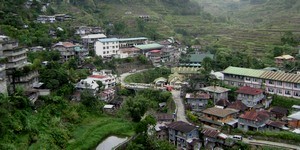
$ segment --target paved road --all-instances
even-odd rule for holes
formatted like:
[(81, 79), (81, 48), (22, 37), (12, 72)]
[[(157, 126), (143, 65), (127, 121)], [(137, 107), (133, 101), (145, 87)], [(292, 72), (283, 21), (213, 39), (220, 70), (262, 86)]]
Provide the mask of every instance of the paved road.
[(254, 140), (248, 140), (250, 139), (243, 138), (243, 142), (246, 143), (254, 145), (265, 145), (278, 147), (292, 149), (296, 150), (300, 150), (300, 146), (288, 144), (282, 143), (273, 142), (269, 141), (257, 140), (252, 139)]
[(189, 123), (186, 118), (185, 113), (184, 105), (182, 99), (180, 97), (180, 91), (176, 90), (172, 90), (172, 94), (173, 98), (174, 101), (176, 106), (176, 111), (175, 109), (177, 116), (177, 121), (181, 121)]

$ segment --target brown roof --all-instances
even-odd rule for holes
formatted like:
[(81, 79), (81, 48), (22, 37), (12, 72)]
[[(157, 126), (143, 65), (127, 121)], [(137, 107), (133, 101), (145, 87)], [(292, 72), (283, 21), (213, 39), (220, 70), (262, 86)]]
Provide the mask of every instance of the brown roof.
[(261, 89), (259, 89), (247, 86), (242, 86), (244, 87), (240, 87), (236, 92), (238, 93), (252, 95), (257, 95), (263, 93), (263, 90)]
[(137, 52), (141, 50), (139, 49), (134, 47), (132, 48), (122, 48), (118, 50), (122, 52), (124, 53), (133, 52)]
[(280, 128), (284, 127), (286, 123), (278, 121), (271, 121), (271, 119), (268, 123), (267, 121), (267, 125), (275, 127)]
[(234, 113), (236, 113), (239, 111), (232, 109), (226, 109), (228, 108), (224, 109), (216, 107), (211, 107), (213, 108), (208, 108), (202, 111), (203, 113), (219, 117), (223, 117), (222, 118)]
[(200, 132), (205, 136), (212, 137), (213, 138), (217, 138), (218, 134), (219, 136), (219, 131), (211, 129), (204, 129)]
[(253, 110), (245, 112), (244, 114), (240, 115), (239, 119), (240, 118), (248, 120), (256, 121), (258, 122), (269, 119), (270, 116), (269, 116), (268, 112), (261, 110), (263, 111), (255, 111), (253, 108)]
[(244, 111), (248, 108), (245, 104), (238, 100), (230, 104), (227, 108), (230, 108), (242, 111)]
[(180, 131), (186, 133), (190, 132), (195, 129), (197, 129), (197, 127), (189, 124), (185, 122), (181, 121), (177, 121), (175, 122), (174, 122), (168, 125), (168, 128)]
[(162, 113), (160, 113), (156, 115), (157, 122), (158, 121), (172, 120), (174, 119), (172, 114)]
[(300, 75), (298, 74), (287, 73), (281, 72), (280, 72), (267, 71), (263, 73), (260, 77), (264, 79), (271, 80), (281, 81), (286, 82), (296, 83), (300, 83)]
[(281, 107), (276, 106), (272, 108), (270, 112), (280, 114), (287, 115), (288, 113), (288, 109)]
[(215, 103), (217, 104), (215, 105), (227, 107), (229, 104), (230, 106), (230, 102), (228, 100), (224, 99), (221, 99)]

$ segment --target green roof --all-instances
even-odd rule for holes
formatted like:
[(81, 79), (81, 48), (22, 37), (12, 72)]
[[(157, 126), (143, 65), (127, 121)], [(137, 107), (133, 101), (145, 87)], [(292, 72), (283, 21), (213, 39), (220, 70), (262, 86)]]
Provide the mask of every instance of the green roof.
[(154, 44), (148, 44), (140, 45), (136, 45), (135, 47), (140, 49), (143, 50), (148, 50), (159, 49), (163, 48), (163, 45), (161, 45), (157, 43), (152, 43)]
[(224, 70), (223, 73), (226, 74), (231, 74), (244, 76), (253, 77), (259, 77), (266, 71), (262, 70), (254, 69), (245, 68), (235, 67), (230, 66)]
[(204, 58), (208, 57), (212, 59), (213, 59), (214, 55), (209, 53), (204, 53), (206, 54), (191, 54), (189, 60), (191, 62), (197, 62), (201, 63), (202, 62)]

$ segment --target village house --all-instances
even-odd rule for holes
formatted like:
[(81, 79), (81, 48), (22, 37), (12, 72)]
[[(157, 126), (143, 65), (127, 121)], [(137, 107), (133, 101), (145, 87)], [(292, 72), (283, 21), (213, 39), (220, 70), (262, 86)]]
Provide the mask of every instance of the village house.
[(157, 113), (155, 116), (157, 122), (154, 128), (155, 128), (156, 136), (159, 139), (163, 140), (167, 140), (168, 136), (168, 132), (167, 125), (168, 124), (174, 121), (174, 115), (165, 113)]
[(199, 93), (186, 93), (185, 99), (187, 104), (191, 109), (193, 111), (200, 111), (206, 108), (207, 103), (208, 105), (208, 100), (210, 99), (210, 95), (205, 93), (197, 92)]
[(275, 62), (276, 66), (281, 67), (283, 67), (284, 64), (289, 63), (290, 64), (295, 62), (295, 58), (293, 56), (289, 55), (283, 55), (275, 57)]
[(262, 103), (262, 101), (265, 97), (263, 91), (263, 90), (255, 88), (254, 88), (247, 86), (242, 86), (244, 87), (240, 87), (236, 92), (238, 94), (237, 96), (237, 100), (241, 100), (246, 106), (251, 108), (255, 106), (260, 103)]
[(55, 16), (40, 15), (39, 15), (36, 20), (37, 23), (44, 23), (42, 24), (49, 23), (55, 23), (56, 21), (56, 20)]
[(280, 131), (287, 130), (290, 129), (285, 126), (286, 124), (285, 122), (277, 121), (273, 121), (269, 120), (266, 124), (266, 130), (275, 131)]
[(106, 89), (104, 90), (99, 93), (100, 97), (100, 100), (107, 102), (111, 102), (110, 101), (114, 100), (115, 96), (115, 90), (113, 89)]
[(134, 47), (130, 48), (123, 48), (119, 49), (119, 56), (120, 54), (119, 58), (123, 58), (134, 57), (138, 56), (140, 54), (140, 50), (137, 48)]
[(225, 108), (229, 106), (231, 103), (226, 99), (219, 99), (221, 100), (217, 101), (215, 105), (221, 108)]
[(280, 119), (287, 116), (288, 114), (288, 109), (282, 107), (276, 106), (274, 107), (270, 110), (270, 111), (273, 117), (279, 119)]
[(100, 27), (96, 27), (82, 26), (78, 26), (80, 27), (76, 27), (75, 29), (75, 31), (76, 29), (75, 34), (82, 36), (90, 34), (104, 34), (105, 32), (106, 31), (102, 28)]
[(74, 47), (75, 49), (75, 45), (73, 43), (69, 42), (59, 42), (55, 44), (51, 47), (53, 48), (51, 49), (58, 50), (61, 56), (61, 61), (64, 62), (68, 61), (69, 59), (74, 58), (75, 54)]
[(90, 92), (94, 95), (96, 95), (96, 93), (97, 93), (99, 89), (99, 85), (92, 79), (86, 78), (88, 79), (83, 79), (78, 82), (75, 86), (75, 88), (79, 91), (86, 91)]
[(241, 113), (245, 112), (248, 108), (244, 103), (241, 102), (243, 101), (238, 100), (236, 101), (231, 103), (227, 108), (229, 108), (234, 109), (239, 111), (239, 113)]
[(160, 66), (161, 64), (161, 51), (159, 50), (152, 50), (148, 52), (148, 57), (151, 61), (154, 67), (155, 66)]
[(107, 36), (101, 33), (99, 34), (90, 34), (84, 35), (81, 37), (84, 48), (90, 48), (88, 47), (93, 46), (95, 47), (96, 42), (101, 39), (105, 39), (106, 37)]
[(224, 75), (224, 82), (225, 84), (238, 87), (243, 86), (248, 86), (256, 88), (262, 88), (263, 84), (266, 93), (274, 94), (287, 97), (300, 98), (300, 76), (297, 74), (287, 73), (281, 72), (275, 71), (277, 72), (265, 70), (251, 69), (246, 68), (234, 67), (230, 66), (223, 71)]
[(238, 121), (238, 128), (245, 131), (251, 130), (249, 131), (259, 131), (264, 130), (264, 128), (268, 122), (270, 118), (270, 114), (264, 110), (257, 111), (255, 110), (250, 110), (239, 116)]
[(205, 124), (210, 125), (219, 126), (223, 126), (226, 124), (230, 125), (231, 126), (235, 126), (235, 125), (237, 122), (236, 118), (238, 111), (238, 110), (226, 108), (227, 109), (224, 109), (216, 107), (211, 107), (213, 108), (208, 108), (202, 111), (203, 115), (204, 115), (203, 117), (199, 117), (199, 120)]
[(289, 127), (294, 128), (300, 128), (300, 111), (296, 112), (288, 116), (288, 123)]
[(221, 145), (225, 144), (225, 142), (228, 137), (228, 136), (224, 134), (217, 130), (205, 128), (205, 129), (202, 130), (201, 133), (203, 136), (204, 143), (204, 147), (209, 149), (213, 149), (217, 146), (221, 146)]
[[(167, 125), (169, 136), (169, 142), (170, 142), (179, 148), (186, 149), (193, 149), (193, 148), (192, 146), (191, 148), (189, 143), (191, 143), (195, 140), (199, 140), (199, 134), (198, 127), (194, 126), (182, 121), (177, 121), (175, 122), (170, 123), (172, 124)], [(198, 144), (194, 145), (197, 146), (197, 145)], [(200, 146), (197, 147), (200, 148)]]
[(113, 75), (111, 71), (109, 70), (100, 70), (99, 72), (95, 71), (91, 74), (93, 75), (88, 76), (87, 78), (93, 79), (93, 80), (102, 82), (102, 87), (99, 87), (105, 89), (110, 89), (114, 87), (115, 87), (116, 83), (116, 75)]
[(228, 99), (228, 92), (231, 90), (229, 89), (217, 86), (209, 86), (207, 87), (201, 88), (201, 90), (209, 94), (210, 94), (210, 97), (214, 100), (214, 104), (215, 103), (221, 99)]

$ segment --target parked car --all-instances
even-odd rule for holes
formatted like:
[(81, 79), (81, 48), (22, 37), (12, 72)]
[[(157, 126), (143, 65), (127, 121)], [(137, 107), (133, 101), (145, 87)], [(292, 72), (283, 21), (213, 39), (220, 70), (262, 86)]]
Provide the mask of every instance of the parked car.
[(242, 142), (243, 138), (243, 137), (239, 135), (233, 135), (233, 137), (232, 138), (237, 140), (241, 140)]

